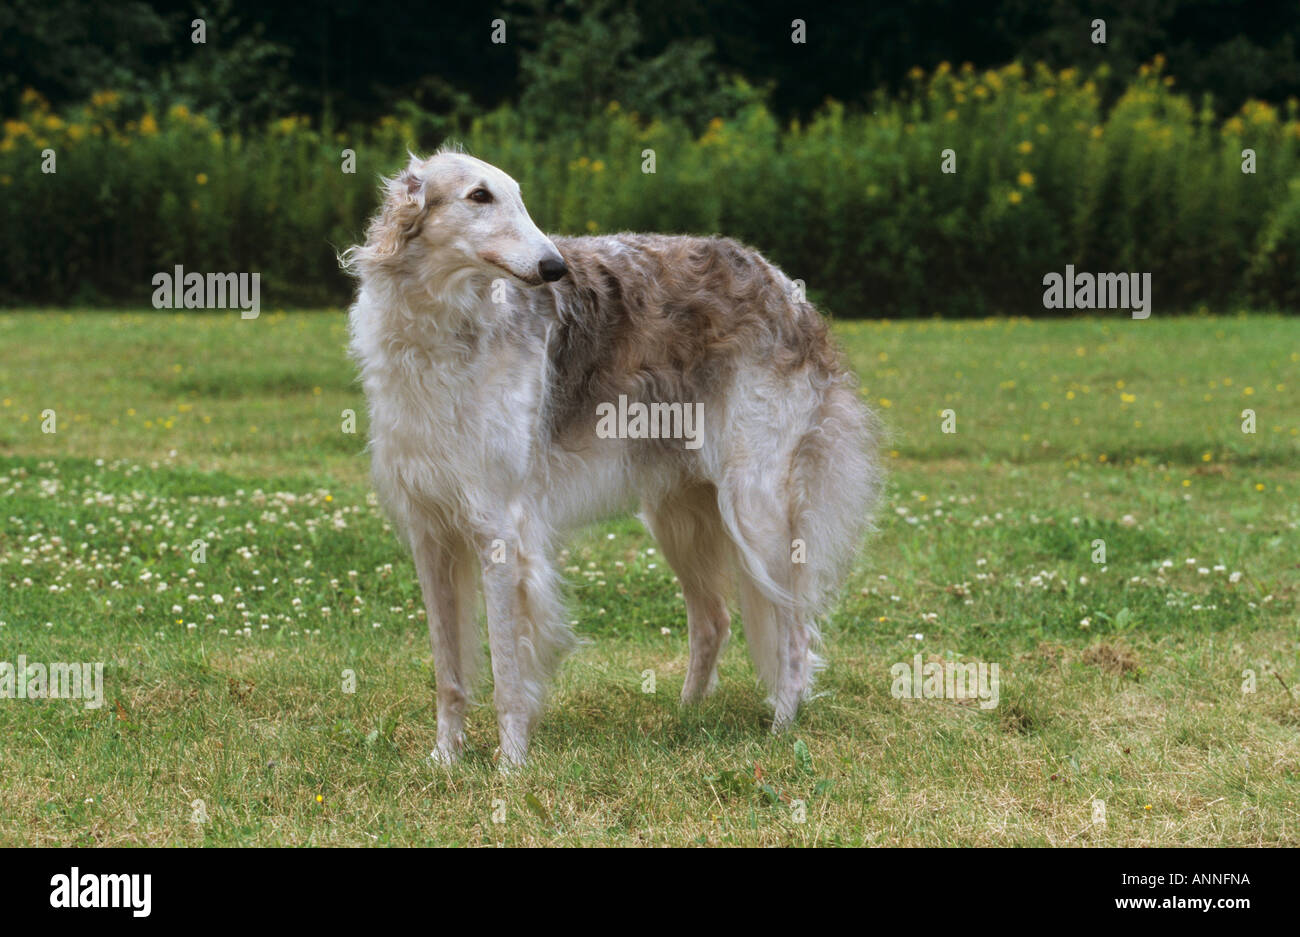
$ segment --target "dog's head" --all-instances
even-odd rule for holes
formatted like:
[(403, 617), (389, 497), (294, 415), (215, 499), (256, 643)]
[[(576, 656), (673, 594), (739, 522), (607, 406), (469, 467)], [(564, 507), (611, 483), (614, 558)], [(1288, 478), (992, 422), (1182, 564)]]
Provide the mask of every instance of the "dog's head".
[(507, 174), (489, 164), (460, 152), (440, 151), (425, 161), (413, 156), (406, 168), (384, 183), (384, 205), (370, 227), (366, 244), (346, 259), (361, 261), (363, 265), (397, 262), (424, 268), (424, 273), (449, 278), (459, 273), (479, 272), (493, 278), (505, 275), (532, 287), (560, 279), (568, 270), (554, 243), (535, 226), (521, 198), (519, 185)]

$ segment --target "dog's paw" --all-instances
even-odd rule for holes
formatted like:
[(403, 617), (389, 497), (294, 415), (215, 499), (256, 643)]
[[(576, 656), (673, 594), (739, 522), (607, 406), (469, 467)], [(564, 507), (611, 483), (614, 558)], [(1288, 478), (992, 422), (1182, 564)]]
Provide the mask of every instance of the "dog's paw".
[(511, 755), (504, 752), (500, 746), (494, 752), (493, 758), (496, 763), (499, 774), (508, 775), (525, 767), (526, 759), (525, 754), (519, 753)]
[(454, 764), (460, 760), (460, 750), (439, 746), (432, 751), (426, 760), (431, 764), (438, 766), (449, 766)]
[(780, 735), (792, 730), (798, 714), (798, 702), (778, 701), (773, 716), (770, 732), (774, 735)]
[(707, 698), (715, 693), (719, 685), (718, 677), (715, 671), (710, 677), (703, 687), (693, 685), (689, 682), (684, 685), (680, 696), (683, 705), (692, 705), (701, 703)]

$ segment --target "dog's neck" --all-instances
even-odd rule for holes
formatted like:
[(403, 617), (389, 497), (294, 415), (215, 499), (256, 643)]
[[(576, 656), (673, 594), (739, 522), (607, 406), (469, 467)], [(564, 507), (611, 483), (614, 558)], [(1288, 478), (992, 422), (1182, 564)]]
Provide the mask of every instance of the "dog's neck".
[(481, 333), (492, 330), (495, 325), (490, 294), (491, 282), (479, 272), (464, 272), (434, 279), (377, 271), (363, 286), (372, 314), (382, 320), (388, 346), (399, 351), (413, 346), (429, 351), (474, 345)]

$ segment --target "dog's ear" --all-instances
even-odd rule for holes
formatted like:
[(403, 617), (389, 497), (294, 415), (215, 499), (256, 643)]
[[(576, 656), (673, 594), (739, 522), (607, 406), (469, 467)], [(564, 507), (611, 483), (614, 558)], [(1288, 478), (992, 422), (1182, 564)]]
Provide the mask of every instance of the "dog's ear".
[(372, 221), (368, 230), (367, 242), (362, 252), (364, 259), (379, 261), (396, 256), (406, 242), (417, 234), (427, 212), (426, 182), (420, 171), (423, 163), (412, 154), (410, 164), (394, 176), (383, 180), (383, 204), (378, 214)]
[(381, 180), (381, 207), (370, 223), (365, 244), (352, 247), (340, 254), (340, 261), (345, 270), (363, 274), (370, 265), (383, 264), (397, 258), (407, 242), (417, 235), (430, 207), (426, 181), (421, 171), (424, 162), (411, 153), (407, 166), (396, 174)]
[(408, 200), (419, 202), (423, 202), (423, 195), (424, 181), (420, 176), (408, 169), (404, 169), (398, 176), (398, 187)]
[(389, 192), (416, 203), (421, 209), (425, 206), (425, 181), (420, 172), (422, 161), (414, 154), (408, 151), (409, 159), (408, 165), (398, 174)]

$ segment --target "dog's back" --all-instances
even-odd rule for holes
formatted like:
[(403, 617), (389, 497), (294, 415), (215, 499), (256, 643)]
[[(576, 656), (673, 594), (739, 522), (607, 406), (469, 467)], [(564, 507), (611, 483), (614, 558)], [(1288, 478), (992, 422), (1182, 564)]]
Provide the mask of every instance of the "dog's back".
[(598, 404), (624, 396), (637, 401), (691, 402), (713, 399), (742, 366), (760, 364), (781, 376), (805, 368), (827, 381), (845, 375), (830, 343), (824, 319), (799, 294), (794, 283), (755, 251), (727, 238), (621, 234), (609, 236), (554, 239), (570, 270), (568, 277), (541, 290), (517, 290), (531, 314), (555, 318), (555, 329), (548, 351), (553, 373), (549, 396), (551, 427), (560, 440), (583, 435)]

